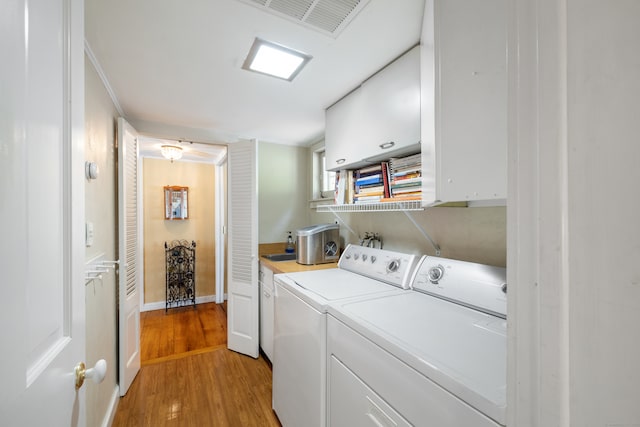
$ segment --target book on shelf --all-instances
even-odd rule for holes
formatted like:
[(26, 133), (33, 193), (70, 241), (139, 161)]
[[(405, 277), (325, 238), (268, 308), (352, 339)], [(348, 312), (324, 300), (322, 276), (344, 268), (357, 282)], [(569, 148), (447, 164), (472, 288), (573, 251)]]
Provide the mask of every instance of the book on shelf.
[(359, 204), (414, 200), (421, 200), (422, 184), (421, 154), (419, 153), (410, 156), (395, 158), (354, 170), (342, 170), (336, 173), (336, 189), (335, 204)]
[(382, 162), (381, 165), (383, 184), (384, 197), (388, 199), (391, 195), (390, 186), (391, 179), (390, 174), (389, 163), (387, 162)]
[(372, 165), (358, 169), (359, 174), (363, 176), (370, 174), (380, 173), (381, 167), (381, 165), (376, 163)]
[(367, 196), (363, 197), (356, 197), (354, 201), (355, 204), (362, 204), (379, 203), (382, 198), (382, 196)]
[(384, 199), (389, 201), (398, 200), (407, 200), (410, 198), (415, 200), (421, 198), (422, 186), (422, 172), (421, 155), (419, 153), (400, 158), (390, 158), (389, 163), (390, 187), (390, 197)]
[(361, 177), (356, 179), (356, 185), (360, 187), (375, 184), (379, 184), (383, 182), (381, 174), (375, 174), (377, 175), (373, 175), (365, 177)]
[(421, 176), (420, 178), (413, 178), (400, 180), (396, 179), (392, 182), (391, 186), (395, 188), (396, 187), (418, 186), (421, 186), (422, 180)]
[(380, 201), (382, 203), (398, 202), (407, 201), (422, 201), (422, 197), (420, 193), (419, 195), (401, 197), (385, 198), (381, 198)]
[(335, 189), (334, 204), (339, 205), (345, 204), (349, 204), (353, 202), (354, 190), (354, 185), (353, 172), (349, 170), (341, 170), (335, 173)]
[(345, 193), (346, 185), (345, 187), (346, 180), (342, 176), (343, 171), (339, 171), (335, 173), (335, 183), (334, 200), (334, 204), (339, 205), (344, 204), (345, 198)]

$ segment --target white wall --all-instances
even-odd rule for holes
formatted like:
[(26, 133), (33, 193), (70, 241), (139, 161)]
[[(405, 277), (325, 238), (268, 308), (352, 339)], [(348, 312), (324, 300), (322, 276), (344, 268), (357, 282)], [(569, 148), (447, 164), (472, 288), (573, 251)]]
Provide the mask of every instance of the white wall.
[(307, 167), (308, 153), (307, 148), (260, 142), (258, 146), (258, 193), (259, 225), (259, 243), (265, 243), (282, 242), (286, 241), (287, 231), (291, 231), (295, 241), (295, 230), (308, 225)]
[[(85, 250), (85, 259), (89, 260), (101, 254), (108, 260), (114, 260), (116, 251), (116, 204), (115, 127), (118, 114), (92, 64), (85, 58), (85, 154), (87, 161), (97, 162), (100, 173), (98, 179), (85, 182), (85, 208), (86, 220), (94, 223), (94, 244)], [(86, 366), (93, 366), (98, 359), (106, 359), (108, 368), (106, 378), (100, 385), (90, 382), (86, 385), (87, 409), (87, 426), (107, 425), (103, 422), (109, 416), (117, 397), (117, 371), (118, 367), (116, 353), (117, 345), (116, 336), (116, 277), (112, 269), (99, 280), (94, 280), (86, 285)]]
[(506, 207), (440, 207), (409, 213), (411, 218), (402, 212), (359, 213), (340, 213), (337, 217), (331, 213), (319, 213), (308, 207), (311, 196), (312, 152), (317, 146), (306, 148), (259, 142), (258, 155), (259, 243), (282, 242), (286, 240), (286, 232), (290, 230), (295, 238), (295, 230), (313, 224), (338, 222), (340, 226), (341, 243), (345, 246), (350, 243), (358, 244), (366, 231), (379, 233), (383, 240), (383, 247), (387, 249), (419, 254), (435, 254), (434, 248), (423, 235), (421, 228), (441, 247), (441, 256), (451, 258), (499, 266), (506, 266)]
[(591, 0), (547, 2), (532, 0), (518, 0), (512, 3), (510, 30), (510, 194), (508, 251), (509, 315), (508, 423), (512, 426), (634, 427), (640, 425), (640, 329), (640, 228), (637, 223), (640, 201), (638, 197), (640, 146), (637, 139), (640, 132), (640, 48), (640, 2), (629, 0), (606, 2)]
[[(427, 238), (422, 233), (423, 229), (440, 248), (442, 257), (450, 258), (504, 267), (506, 263), (506, 207), (437, 207), (409, 213), (412, 219), (402, 212), (356, 213), (340, 213), (337, 218), (331, 213), (311, 213), (310, 218), (312, 223), (318, 223), (339, 221), (341, 238), (344, 245), (349, 243), (358, 244), (366, 231), (379, 233), (383, 241), (383, 248), (409, 253), (435, 255), (435, 250)], [(414, 225), (413, 220), (419, 227)]]

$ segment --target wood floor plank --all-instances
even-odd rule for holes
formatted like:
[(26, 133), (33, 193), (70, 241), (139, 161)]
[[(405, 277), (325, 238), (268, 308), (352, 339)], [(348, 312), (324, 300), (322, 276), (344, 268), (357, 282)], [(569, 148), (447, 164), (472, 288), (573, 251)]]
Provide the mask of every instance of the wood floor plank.
[(226, 312), (223, 304), (208, 303), (197, 305), (196, 310), (192, 307), (182, 307), (169, 309), (165, 314), (165, 310), (158, 310), (141, 313), (141, 361), (144, 362), (158, 358), (163, 358), (176, 354), (180, 354), (204, 348), (226, 344)]
[(261, 355), (257, 360), (226, 349), (226, 305), (211, 303), (198, 305), (197, 309), (185, 308), (170, 310), (165, 314), (164, 310), (141, 313), (141, 349), (142, 367), (126, 395), (120, 399), (112, 427), (167, 426), (221, 427), (250, 426), (262, 427), (281, 426), (271, 407), (272, 397), (271, 391), (272, 377), (271, 365)]
[(219, 349), (143, 367), (126, 395), (121, 400), (112, 426), (256, 426), (281, 426), (271, 408), (271, 369), (262, 357), (256, 360), (220, 347)]

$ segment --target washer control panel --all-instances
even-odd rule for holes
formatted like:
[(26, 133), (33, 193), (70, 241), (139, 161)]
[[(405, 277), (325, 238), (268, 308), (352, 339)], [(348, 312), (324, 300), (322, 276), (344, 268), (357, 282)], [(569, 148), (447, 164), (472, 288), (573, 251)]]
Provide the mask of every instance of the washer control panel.
[(387, 283), (401, 288), (408, 289), (414, 272), (419, 260), (417, 255), (408, 254), (375, 248), (353, 245), (351, 244), (347, 246), (339, 260), (338, 267), (343, 269)]
[(482, 311), (502, 317), (506, 317), (506, 269), (498, 267), (437, 257), (427, 256), (421, 259), (412, 283), (411, 289), (436, 296)]

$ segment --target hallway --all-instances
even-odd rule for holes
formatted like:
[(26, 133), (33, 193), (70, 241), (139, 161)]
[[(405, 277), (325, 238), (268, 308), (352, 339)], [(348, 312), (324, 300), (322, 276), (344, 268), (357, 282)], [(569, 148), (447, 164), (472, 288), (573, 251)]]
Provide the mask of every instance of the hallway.
[(198, 305), (197, 309), (183, 308), (174, 309), (165, 314), (163, 310), (141, 313), (141, 353), (142, 367), (126, 396), (120, 399), (112, 427), (163, 426), (281, 426), (271, 408), (271, 388), (272, 374), (270, 364), (261, 355), (257, 360), (226, 349), (226, 305), (209, 303)]

